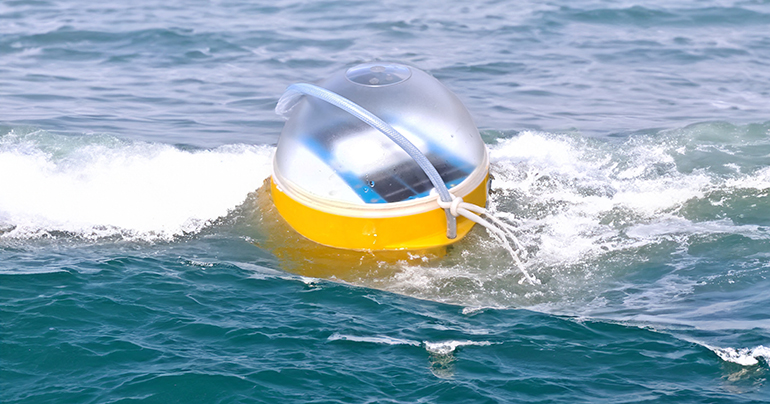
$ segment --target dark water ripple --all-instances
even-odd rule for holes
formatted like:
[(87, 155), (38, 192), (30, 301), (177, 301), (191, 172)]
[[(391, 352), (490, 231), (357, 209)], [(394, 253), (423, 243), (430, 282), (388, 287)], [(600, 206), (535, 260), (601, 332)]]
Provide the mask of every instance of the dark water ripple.
[[(455, 308), (327, 282), (307, 283), (258, 273), (250, 275), (229, 264), (200, 266), (160, 259), (153, 263), (128, 257), (105, 264), (96, 275), (68, 271), (39, 276), (3, 276), (3, 316), (14, 313), (5, 330), (12, 329), (15, 337), (4, 341), (4, 376), (24, 380), (24, 390), (14, 387), (10, 400), (99, 402), (108, 397), (166, 402), (271, 402), (278, 400), (352, 402), (364, 397), (405, 401), (540, 401), (537, 397), (582, 401), (709, 400), (737, 399), (711, 383), (723, 377), (718, 358), (706, 348), (655, 331), (614, 324), (555, 317), (515, 310), (493, 310), (464, 315)], [(429, 344), (442, 341), (474, 342), (448, 352), (430, 351)], [(662, 377), (652, 386), (638, 382), (640, 372), (653, 366)]]

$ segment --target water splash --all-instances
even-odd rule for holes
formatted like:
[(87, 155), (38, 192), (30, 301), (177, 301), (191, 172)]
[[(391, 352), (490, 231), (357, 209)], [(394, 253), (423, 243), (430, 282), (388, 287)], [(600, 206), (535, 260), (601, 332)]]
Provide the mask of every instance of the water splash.
[(764, 361), (765, 364), (770, 364), (770, 348), (761, 345), (753, 348), (745, 348), (737, 349), (729, 347), (725, 348), (711, 347), (707, 347), (710, 349), (720, 357), (723, 361), (735, 363), (744, 366), (754, 366), (759, 364), (760, 360)]
[[(362, 275), (345, 281), (416, 297), (473, 307), (524, 307), (552, 313), (590, 316), (622, 313), (640, 320), (652, 315), (660, 320), (659, 303), (675, 297), (682, 303), (703, 287), (733, 280), (715, 270), (709, 272), (690, 271), (704, 259), (693, 255), (701, 246), (739, 236), (747, 265), (756, 262), (755, 268), (738, 273), (755, 282), (767, 274), (766, 257), (761, 255), (770, 240), (770, 160), (770, 124), (741, 127), (721, 124), (703, 124), (688, 128), (600, 140), (569, 134), (527, 132), (502, 137), (490, 146), (494, 180), (489, 209), (495, 216), (503, 218), (520, 244), (519, 252), (527, 271), (541, 282), (536, 285), (521, 283), (522, 276), (508, 252), (478, 227), (440, 259), (411, 259), (386, 263), (358, 272)], [(167, 145), (126, 141), (103, 135), (64, 136), (38, 131), (24, 133), (11, 131), (0, 137), (0, 172), (16, 172), (16, 176), (0, 175), (0, 238), (5, 240), (73, 234), (84, 238), (112, 237), (157, 240), (197, 232), (234, 209), (245, 209), (241, 203), (269, 175), (272, 147), (236, 145), (209, 150), (188, 150)], [(327, 257), (337, 268), (348, 263), (336, 253)], [(240, 220), (259, 219), (248, 211)]]
[(91, 239), (117, 236), (130, 239), (165, 240), (182, 235), (196, 232), (242, 203), (248, 193), (256, 189), (269, 174), (269, 164), (272, 148), (265, 146), (231, 145), (209, 150), (184, 150), (170, 145), (125, 141), (105, 135), (64, 136), (41, 131), (22, 133), (12, 131), (0, 137), (0, 172), (5, 173), (0, 180), (0, 238), (33, 238), (64, 234)]
[[(693, 255), (702, 245), (741, 236), (755, 243), (751, 250), (759, 253), (770, 240), (770, 183), (768, 179), (770, 159), (770, 124), (742, 126), (708, 124), (608, 140), (585, 138), (578, 135), (528, 132), (502, 138), (490, 148), (494, 178), (489, 210), (511, 224), (526, 253), (525, 266), (543, 284), (522, 286), (514, 264), (498, 245), (476, 229), (443, 260), (436, 263), (402, 262), (398, 272), (386, 281), (370, 282), (374, 286), (423, 298), (474, 307), (526, 307), (551, 313), (597, 315), (625, 310), (637, 317), (657, 307), (652, 303), (670, 296), (690, 296), (716, 274), (688, 271), (703, 260)], [(642, 289), (626, 278), (649, 266), (657, 269), (638, 276), (645, 278)]]

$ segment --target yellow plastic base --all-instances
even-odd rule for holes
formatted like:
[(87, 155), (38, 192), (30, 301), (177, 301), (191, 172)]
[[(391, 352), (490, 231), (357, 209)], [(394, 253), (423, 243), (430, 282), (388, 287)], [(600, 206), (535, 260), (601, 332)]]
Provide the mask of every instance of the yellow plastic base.
[(278, 263), (284, 271), (315, 278), (334, 279), (357, 284), (365, 284), (377, 280), (388, 279), (402, 269), (402, 264), (424, 265), (447, 255), (447, 246), (418, 250), (363, 251), (329, 247), (310, 240), (296, 232), (278, 212), (272, 199), (270, 178), (266, 178), (263, 185), (253, 195), (254, 211), (249, 223), (255, 223), (259, 233), (254, 235), (254, 242), (259, 248), (268, 251), (278, 259)]
[[(328, 213), (305, 205), (296, 201), (280, 190), (271, 176), (271, 195), (275, 206), (280, 214), (292, 228), (305, 237), (322, 245), (344, 249), (377, 251), (390, 250), (419, 250), (448, 245), (461, 240), (473, 227), (474, 223), (462, 217), (457, 218), (457, 238), (451, 239), (446, 238), (446, 215), (444, 210), (439, 208), (421, 213), (404, 216), (377, 218), (353, 217)], [(463, 200), (483, 207), (486, 203), (488, 175), (481, 184), (467, 195), (463, 196)]]

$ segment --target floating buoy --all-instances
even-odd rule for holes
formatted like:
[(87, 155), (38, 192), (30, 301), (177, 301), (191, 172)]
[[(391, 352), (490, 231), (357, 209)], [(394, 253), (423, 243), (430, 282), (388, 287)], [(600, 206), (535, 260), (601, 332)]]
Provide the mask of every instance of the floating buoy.
[(435, 78), (416, 68), (402, 64), (376, 62), (360, 64), (332, 76), (315, 85), (303, 83), (291, 85), (280, 99), (276, 111), (287, 118), (274, 157), (270, 188), (273, 203), (282, 218), (302, 236), (322, 245), (344, 249), (377, 251), (396, 250), (418, 250), (448, 245), (463, 238), (480, 218), (468, 211), (483, 211), (488, 196), (489, 164), (488, 151), (468, 111), (457, 97)]
[[(306, 275), (352, 279), (382, 271), (381, 259), (422, 260), (443, 255), (444, 247), (460, 240), (478, 223), (507, 251), (523, 277), (520, 282), (539, 283), (526, 269), (519, 255), (527, 253), (516, 237), (515, 227), (486, 210), (490, 179), (488, 151), (468, 111), (454, 94), (433, 77), (416, 68), (401, 63), (361, 63), (316, 84), (299, 83), (289, 86), (279, 101), (275, 111), (287, 119), (274, 156), (272, 174), (257, 194), (257, 202), (270, 234), (289, 235), (283, 242), (266, 241), (277, 256), (285, 258), (288, 267)], [(285, 233), (286, 224), (296, 232)]]

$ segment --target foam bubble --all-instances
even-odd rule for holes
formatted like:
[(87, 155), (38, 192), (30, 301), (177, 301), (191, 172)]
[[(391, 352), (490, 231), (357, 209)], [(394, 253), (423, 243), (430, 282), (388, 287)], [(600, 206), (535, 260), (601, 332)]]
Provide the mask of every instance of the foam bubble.
[(634, 239), (651, 241), (649, 240), (674, 237), (678, 235), (701, 235), (724, 234), (737, 234), (751, 239), (760, 240), (770, 239), (770, 231), (760, 226), (754, 225), (738, 225), (729, 219), (724, 219), (711, 221), (695, 222), (679, 217), (673, 216), (663, 217), (654, 223), (633, 225), (626, 230), (626, 235)]
[(88, 238), (94, 238), (118, 235), (129, 238), (150, 239), (166, 239), (197, 231), (244, 201), (248, 193), (257, 189), (269, 174), (272, 148), (265, 146), (231, 145), (211, 150), (185, 151), (169, 145), (138, 142), (126, 142), (104, 137), (14, 136), (10, 134), (0, 144), (0, 172), (7, 174), (0, 176), (0, 219), (5, 230), (0, 237), (26, 238), (43, 236), (52, 232), (65, 232)]
[[(742, 128), (715, 124), (609, 140), (584, 138), (574, 134), (524, 132), (490, 146), (491, 168), (493, 175), (490, 210), (513, 225), (522, 244), (525, 267), (543, 285), (519, 285), (521, 276), (501, 247), (484, 234), (484, 229), (476, 229), (443, 260), (424, 264), (417, 261), (403, 262), (393, 276), (375, 286), (417, 297), (474, 307), (526, 307), (565, 314), (607, 312), (608, 306), (621, 304), (635, 315), (650, 308), (642, 304), (658, 292), (662, 296), (692, 296), (694, 283), (704, 281), (688, 275), (668, 277), (662, 273), (650, 274), (644, 285), (655, 285), (654, 291), (644, 287), (634, 289), (637, 294), (622, 301), (604, 296), (608, 288), (624, 288), (616, 283), (628, 268), (675, 254), (671, 269), (687, 261), (687, 248), (698, 242), (736, 234), (758, 242), (770, 239), (770, 231), (763, 223), (747, 221), (744, 215), (748, 207), (762, 221), (770, 183), (770, 168), (759, 164), (768, 158), (759, 156), (767, 145), (767, 138), (745, 139)], [(700, 134), (704, 130), (715, 133), (704, 140)]]
[(766, 364), (770, 364), (770, 349), (761, 345), (753, 348), (745, 348), (737, 349), (729, 347), (725, 348), (711, 347), (707, 347), (714, 352), (724, 361), (735, 363), (744, 366), (756, 366), (761, 358)]
[(500, 210), (510, 209), (519, 219), (519, 228), (531, 234), (530, 243), (536, 243), (537, 257), (545, 265), (578, 263), (585, 258), (657, 242), (656, 236), (679, 231), (687, 233), (735, 233), (765, 237), (756, 225), (736, 225), (729, 219), (699, 221), (681, 212), (692, 201), (705, 200), (719, 191), (731, 196), (733, 190), (747, 188), (761, 190), (770, 189), (770, 169), (766, 168), (743, 174), (739, 171), (727, 179), (705, 168), (682, 170), (679, 166), (692, 165), (691, 161), (682, 162), (676, 159), (688, 159), (678, 155), (688, 153), (687, 138), (631, 138), (622, 146), (593, 140), (526, 131), (518, 137), (504, 140), (491, 148), (496, 178), (494, 184), (504, 193), (495, 201)]

